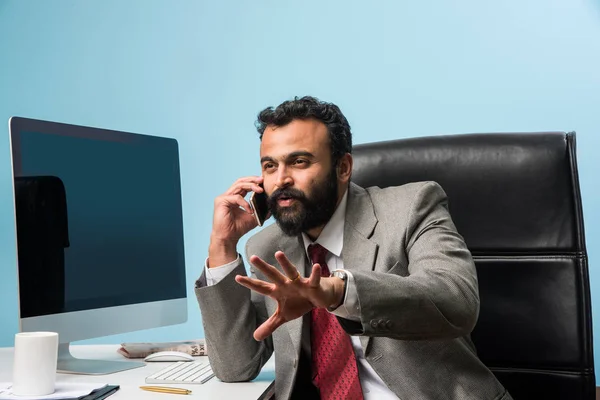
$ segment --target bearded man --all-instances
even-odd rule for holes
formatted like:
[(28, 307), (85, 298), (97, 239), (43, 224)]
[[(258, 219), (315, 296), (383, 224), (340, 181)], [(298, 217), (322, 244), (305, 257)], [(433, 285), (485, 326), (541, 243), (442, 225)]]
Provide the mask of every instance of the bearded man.
[[(241, 177), (222, 195), (215, 199), (212, 231), (206, 264), (195, 289), (202, 315), (210, 361), (217, 378), (227, 382), (249, 381), (256, 377), (267, 360), (275, 353), (277, 399), (403, 399), (504, 400), (512, 398), (480, 359), (469, 336), (480, 312), (476, 270), (470, 253), (452, 221), (443, 189), (436, 182), (417, 182), (390, 188), (362, 188), (351, 182), (352, 142), (349, 123), (337, 106), (311, 97), (295, 98), (259, 113), (257, 127), (260, 137), (261, 176)], [(275, 222), (248, 239), (245, 251), (251, 274), (247, 276), (244, 262), (236, 247), (241, 237), (258, 225), (246, 197), (249, 192), (264, 193)]]

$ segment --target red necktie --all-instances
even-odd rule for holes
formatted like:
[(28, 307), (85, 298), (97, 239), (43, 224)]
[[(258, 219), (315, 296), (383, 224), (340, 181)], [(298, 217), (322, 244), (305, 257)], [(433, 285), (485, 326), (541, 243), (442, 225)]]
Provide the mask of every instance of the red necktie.
[[(314, 308), (311, 313), (311, 343), (313, 382), (320, 392), (321, 400), (345, 399), (356, 400), (363, 400), (363, 395), (358, 374), (357, 364), (350, 337), (343, 329), (333, 314), (322, 308)], [(318, 243), (308, 246), (308, 252), (312, 262), (320, 264), (323, 278), (331, 275), (325, 260), (328, 251)]]

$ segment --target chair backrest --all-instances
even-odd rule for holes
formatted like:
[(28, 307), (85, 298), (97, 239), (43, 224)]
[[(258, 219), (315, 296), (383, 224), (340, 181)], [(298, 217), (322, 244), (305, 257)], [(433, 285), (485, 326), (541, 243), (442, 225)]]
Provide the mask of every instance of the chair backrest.
[(510, 133), (467, 134), (414, 138), (354, 145), (354, 164), (352, 180), (363, 187), (375, 186), (386, 187), (417, 181), (432, 180), (438, 182), (448, 194), (450, 212), (459, 232), (464, 238), (476, 262), (479, 282), (481, 305), (479, 319), (472, 336), (481, 359), (495, 374), (515, 399), (595, 399), (595, 381), (592, 342), (592, 323), (587, 259), (575, 147), (575, 133), (550, 132), (546, 133)]

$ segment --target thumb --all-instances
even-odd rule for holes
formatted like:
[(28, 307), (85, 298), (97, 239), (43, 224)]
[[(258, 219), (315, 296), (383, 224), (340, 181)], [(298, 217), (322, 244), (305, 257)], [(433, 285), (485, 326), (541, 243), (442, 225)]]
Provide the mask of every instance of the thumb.
[(253, 336), (255, 340), (260, 341), (264, 340), (272, 334), (277, 328), (283, 324), (283, 320), (279, 317), (277, 312), (274, 314), (256, 329)]

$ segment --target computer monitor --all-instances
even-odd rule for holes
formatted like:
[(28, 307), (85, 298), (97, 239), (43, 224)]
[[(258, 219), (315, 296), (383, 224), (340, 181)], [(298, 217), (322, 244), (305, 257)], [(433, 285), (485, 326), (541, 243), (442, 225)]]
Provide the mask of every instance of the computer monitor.
[(52, 331), (60, 333), (58, 371), (65, 372), (96, 374), (109, 373), (142, 366), (142, 362), (75, 359), (69, 352), (69, 342), (181, 323), (187, 320), (186, 282), (178, 143), (175, 139), (16, 117), (9, 120), (16, 225), (20, 322), (20, 331)]

